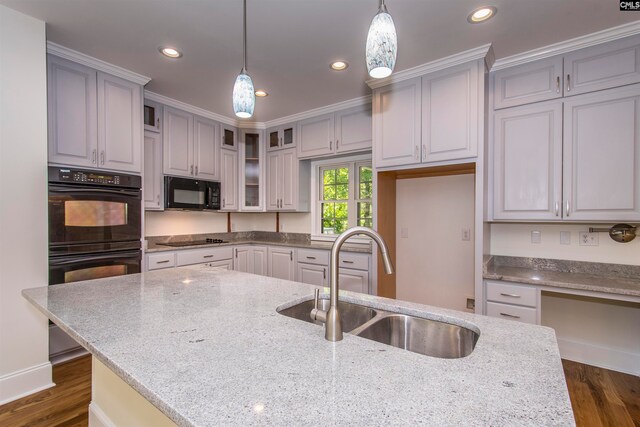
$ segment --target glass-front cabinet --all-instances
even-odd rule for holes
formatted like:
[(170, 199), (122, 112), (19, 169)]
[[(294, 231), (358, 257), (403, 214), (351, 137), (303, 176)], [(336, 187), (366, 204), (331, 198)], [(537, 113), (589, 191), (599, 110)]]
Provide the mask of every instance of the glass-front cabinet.
[(267, 130), (268, 146), (269, 151), (287, 148), (295, 147), (296, 142), (295, 133), (295, 124), (288, 124), (272, 128)]
[(237, 129), (229, 125), (221, 124), (220, 134), (221, 136), (221, 148), (236, 150), (237, 148)]
[(263, 195), (264, 191), (263, 184), (264, 175), (263, 166), (263, 131), (259, 130), (247, 130), (241, 130), (241, 142), (240, 146), (241, 154), (240, 162), (241, 174), (241, 210), (250, 211), (258, 211), (263, 210)]

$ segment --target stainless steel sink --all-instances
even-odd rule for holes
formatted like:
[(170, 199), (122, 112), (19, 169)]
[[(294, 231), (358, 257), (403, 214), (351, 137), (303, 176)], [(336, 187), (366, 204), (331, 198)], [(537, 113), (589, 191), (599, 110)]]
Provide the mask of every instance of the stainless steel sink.
[[(377, 313), (374, 309), (365, 306), (339, 301), (338, 305), (341, 317), (344, 332), (349, 332), (366, 323), (375, 317)], [(313, 321), (310, 316), (310, 312), (314, 307), (314, 300), (309, 300), (279, 311), (280, 314), (290, 317), (316, 324), (321, 325), (323, 324), (317, 321)], [(325, 311), (329, 309), (329, 299), (321, 299), (318, 307)]]
[(407, 315), (387, 313), (354, 333), (358, 336), (425, 355), (441, 358), (461, 358), (469, 355), (473, 350), (478, 339), (478, 335), (475, 331), (459, 326), (437, 321), (419, 318)]

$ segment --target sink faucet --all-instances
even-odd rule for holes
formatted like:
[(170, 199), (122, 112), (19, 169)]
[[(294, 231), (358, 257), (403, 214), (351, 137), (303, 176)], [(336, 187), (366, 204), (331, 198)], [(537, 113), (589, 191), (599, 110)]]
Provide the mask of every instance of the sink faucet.
[(387, 245), (383, 238), (373, 229), (359, 226), (348, 229), (339, 235), (332, 246), (331, 251), (329, 268), (330, 272), (330, 306), (328, 311), (318, 309), (319, 295), (319, 290), (315, 290), (315, 299), (314, 308), (310, 314), (312, 319), (325, 323), (325, 339), (333, 342), (343, 340), (343, 334), (340, 313), (338, 307), (339, 279), (339, 256), (340, 250), (344, 242), (354, 235), (366, 235), (373, 239), (377, 244), (380, 250), (386, 274), (393, 274), (394, 270), (389, 254), (389, 250)]

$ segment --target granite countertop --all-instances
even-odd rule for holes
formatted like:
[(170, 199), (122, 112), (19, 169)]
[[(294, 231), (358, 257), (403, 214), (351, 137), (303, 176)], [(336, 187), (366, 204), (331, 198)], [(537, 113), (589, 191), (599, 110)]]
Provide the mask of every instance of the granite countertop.
[[(148, 245), (145, 253), (201, 248), (231, 246), (248, 244), (293, 247), (309, 249), (315, 249), (330, 250), (333, 242), (325, 241), (311, 240), (310, 234), (294, 233), (283, 233), (255, 231), (251, 232), (214, 233), (206, 234), (187, 235), (169, 236), (147, 237)], [(167, 246), (161, 244), (167, 242), (204, 240), (210, 238), (225, 240), (227, 243), (219, 243), (205, 244), (176, 247)], [(346, 243), (342, 246), (341, 251), (363, 253), (371, 254), (372, 251), (371, 244), (360, 244)]]
[(495, 256), (485, 261), (483, 278), (488, 279), (499, 280), (536, 285), (620, 295), (640, 297), (640, 266), (546, 259), (499, 256)]
[[(325, 341), (323, 327), (277, 314), (276, 308), (285, 308), (312, 297), (315, 286), (199, 265), (25, 290), (22, 295), (92, 353), (99, 360), (180, 426), (239, 425), (423, 425), (508, 426), (518, 425), (575, 426), (554, 331), (548, 328), (350, 292), (341, 293), (341, 299), (385, 310), (400, 312), (468, 327), (480, 334), (473, 354), (461, 359), (433, 358), (347, 334), (340, 343)], [(262, 405), (263, 410), (254, 412), (255, 405)]]

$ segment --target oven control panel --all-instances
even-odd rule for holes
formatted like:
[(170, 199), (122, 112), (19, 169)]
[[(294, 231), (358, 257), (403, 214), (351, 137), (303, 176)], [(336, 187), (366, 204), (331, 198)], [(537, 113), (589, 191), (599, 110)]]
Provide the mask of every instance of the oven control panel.
[(92, 185), (100, 185), (126, 187), (140, 188), (141, 180), (139, 176), (123, 174), (117, 174), (101, 171), (94, 171), (68, 168), (49, 167), (49, 182), (74, 183)]
[(64, 172), (60, 175), (61, 180), (65, 181), (82, 182), (103, 184), (120, 185), (120, 177), (117, 175), (106, 174), (100, 173), (87, 173), (79, 171), (69, 171), (68, 173)]

